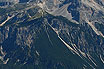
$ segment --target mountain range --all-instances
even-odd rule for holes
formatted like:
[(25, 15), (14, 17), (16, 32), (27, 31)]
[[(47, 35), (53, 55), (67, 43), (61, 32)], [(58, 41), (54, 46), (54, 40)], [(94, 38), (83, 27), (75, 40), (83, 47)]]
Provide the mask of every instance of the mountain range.
[(0, 2), (0, 69), (103, 69), (104, 67), (104, 0), (12, 0), (14, 1), (5, 0), (3, 3), (2, 0)]

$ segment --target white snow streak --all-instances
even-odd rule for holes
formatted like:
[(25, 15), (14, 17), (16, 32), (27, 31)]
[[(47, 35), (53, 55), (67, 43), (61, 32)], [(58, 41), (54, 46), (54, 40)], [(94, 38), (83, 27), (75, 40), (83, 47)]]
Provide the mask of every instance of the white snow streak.
[(88, 57), (91, 62), (96, 66), (97, 66), (95, 62), (93, 61), (91, 56), (88, 54), (87, 55)]
[(56, 30), (48, 23), (50, 27), (55, 31), (53, 32), (57, 32), (55, 33), (59, 36), (58, 37), (68, 48), (69, 49), (73, 52), (72, 53), (74, 52), (75, 53), (80, 57), (82, 58), (80, 54), (70, 46), (60, 37), (57, 30)]
[(104, 63), (104, 59), (103, 61), (101, 54), (100, 56), (100, 60), (101, 58), (102, 63)]
[(39, 56), (40, 55), (38, 51), (36, 51), (36, 54)]
[(62, 7), (55, 10), (51, 12), (50, 13), (56, 16), (61, 16), (65, 17), (70, 20), (72, 19), (71, 13), (69, 13), (67, 9), (70, 4), (67, 4), (63, 6)]
[(104, 39), (104, 36), (101, 31), (98, 30), (92, 23), (93, 22), (89, 22), (87, 19), (86, 21), (90, 26), (96, 34), (102, 36)]
[(4, 22), (0, 24), (0, 26), (2, 26), (8, 21), (14, 17), (14, 15), (10, 16), (12, 17), (8, 16), (8, 17)]
[(101, 10), (104, 11), (104, 8), (98, 4), (93, 0), (81, 0), (84, 5), (85, 3), (85, 5), (90, 7), (96, 10), (97, 11)]

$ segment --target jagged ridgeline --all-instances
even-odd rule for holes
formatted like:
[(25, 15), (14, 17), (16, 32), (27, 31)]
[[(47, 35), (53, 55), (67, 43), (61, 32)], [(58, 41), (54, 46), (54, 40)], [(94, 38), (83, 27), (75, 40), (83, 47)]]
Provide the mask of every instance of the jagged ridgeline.
[(104, 23), (104, 15), (103, 0), (98, 1), (96, 0), (45, 0), (31, 0), (25, 1), (27, 0), (25, 0), (18, 1), (19, 3), (4, 7), (0, 7), (0, 69), (95, 69), (103, 69), (104, 67)]

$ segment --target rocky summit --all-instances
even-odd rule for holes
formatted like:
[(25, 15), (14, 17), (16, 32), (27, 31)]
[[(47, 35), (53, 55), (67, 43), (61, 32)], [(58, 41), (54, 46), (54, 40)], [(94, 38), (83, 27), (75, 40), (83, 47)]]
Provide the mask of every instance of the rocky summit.
[(0, 0), (0, 69), (104, 69), (104, 0)]

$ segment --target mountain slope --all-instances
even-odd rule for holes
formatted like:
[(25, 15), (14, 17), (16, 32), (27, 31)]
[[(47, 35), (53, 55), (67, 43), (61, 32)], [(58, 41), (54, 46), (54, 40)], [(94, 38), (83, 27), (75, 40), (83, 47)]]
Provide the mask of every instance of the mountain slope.
[[(42, 2), (37, 3), (31, 2), (33, 3), (22, 3), (9, 6), (8, 6), (4, 8), (0, 8), (0, 54), (1, 52), (0, 59), (0, 68), (8, 69), (9, 68), (15, 68), (19, 69), (21, 68), (25, 68), (30, 69), (28, 68), (35, 69), (33, 68), (40, 69), (85, 69), (92, 69), (94, 68), (99, 69), (103, 69), (104, 65), (104, 38), (103, 33), (104, 35), (103, 29), (104, 25), (103, 24), (104, 19), (103, 18), (103, 9), (102, 5), (97, 2), (92, 0), (90, 1), (80, 0), (80, 1), (75, 0), (71, 1), (70, 0), (64, 1), (65, 0), (61, 1), (56, 1), (47, 1), (46, 3)], [(46, 4), (50, 2), (55, 4), (48, 5)], [(90, 5), (89, 6), (89, 1), (92, 4)], [(58, 6), (55, 8), (56, 3)], [(70, 15), (68, 16), (68, 18), (66, 14)], [(92, 6), (92, 5), (96, 5), (97, 6)], [(52, 8), (53, 5), (53, 10)], [(100, 16), (101, 18), (98, 17)]]

